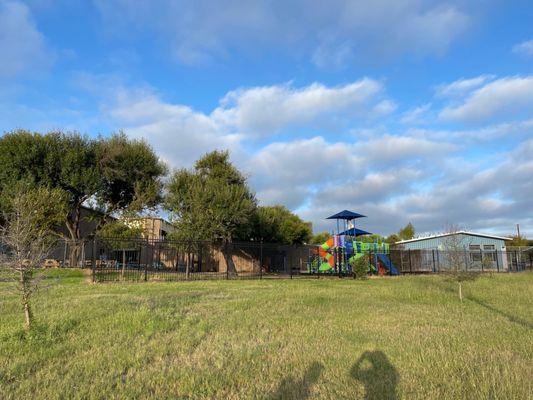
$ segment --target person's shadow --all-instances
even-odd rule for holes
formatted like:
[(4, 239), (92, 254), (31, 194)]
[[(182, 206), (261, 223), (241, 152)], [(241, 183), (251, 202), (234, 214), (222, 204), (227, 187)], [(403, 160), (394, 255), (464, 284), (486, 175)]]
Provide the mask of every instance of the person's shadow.
[(292, 377), (283, 379), (275, 393), (274, 392), (268, 399), (283, 399), (281, 400), (290, 399), (299, 400), (308, 398), (310, 394), (310, 390), (312, 386), (319, 378), (323, 369), (323, 365), (314, 361), (306, 371), (302, 379), (300, 380), (296, 380)]
[(353, 365), (350, 371), (350, 375), (364, 384), (365, 388), (365, 400), (397, 400), (396, 387), (399, 381), (399, 374), (395, 368), (384, 353), (380, 351), (366, 351)]

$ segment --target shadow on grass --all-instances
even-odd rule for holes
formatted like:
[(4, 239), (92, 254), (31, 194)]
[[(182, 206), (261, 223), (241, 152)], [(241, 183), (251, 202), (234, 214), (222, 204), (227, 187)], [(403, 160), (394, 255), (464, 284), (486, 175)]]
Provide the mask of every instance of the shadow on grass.
[(316, 383), (320, 376), (324, 368), (322, 364), (315, 362), (309, 366), (301, 380), (296, 380), (292, 377), (283, 379), (275, 393), (274, 393), (268, 398), (272, 399), (305, 399), (309, 397), (312, 385)]
[(472, 296), (468, 296), (467, 299), (495, 313), (505, 317), (511, 322), (521, 326), (529, 329), (533, 329), (533, 324), (527, 321), (506, 312), (502, 311), (483, 301)]
[(358, 380), (364, 384), (365, 388), (365, 400), (397, 400), (396, 386), (399, 380), (399, 375), (396, 369), (383, 352), (379, 351), (367, 351), (354, 363), (350, 371), (351, 377)]

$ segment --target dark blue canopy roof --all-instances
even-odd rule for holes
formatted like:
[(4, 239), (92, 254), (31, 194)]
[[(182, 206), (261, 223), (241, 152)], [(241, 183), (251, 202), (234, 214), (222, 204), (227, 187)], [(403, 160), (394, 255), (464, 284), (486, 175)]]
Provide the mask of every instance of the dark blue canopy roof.
[(365, 235), (370, 235), (371, 233), (366, 231), (355, 228), (350, 228), (352, 229), (349, 229), (340, 233), (340, 235), (344, 235), (351, 236), (355, 237)]
[(325, 219), (338, 219), (351, 220), (356, 218), (367, 217), (365, 216), (348, 210), (344, 210)]

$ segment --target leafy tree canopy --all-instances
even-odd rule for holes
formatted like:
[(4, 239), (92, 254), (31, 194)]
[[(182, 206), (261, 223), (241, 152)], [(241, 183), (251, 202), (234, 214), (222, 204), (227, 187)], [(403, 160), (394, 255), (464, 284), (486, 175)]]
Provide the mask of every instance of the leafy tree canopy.
[(254, 228), (253, 239), (258, 240), (262, 240), (266, 242), (290, 244), (305, 243), (309, 242), (312, 236), (312, 226), (310, 222), (305, 222), (298, 216), (289, 211), (286, 207), (279, 205), (274, 206), (260, 207), (256, 211)]
[(9, 211), (9, 200), (17, 183), (24, 182), (29, 185), (46, 187), (61, 190), (68, 201), (68, 211), (65, 223), (71, 239), (80, 239), (79, 229), (82, 205), (89, 203), (98, 208), (104, 216), (129, 210), (140, 210), (147, 207), (153, 207), (159, 202), (162, 185), (161, 178), (166, 172), (166, 168), (159, 160), (149, 145), (143, 141), (129, 139), (123, 133), (115, 134), (108, 138), (92, 138), (76, 133), (51, 132), (44, 135), (21, 130), (6, 134), (0, 140), (0, 208)]
[(529, 246), (533, 245), (532, 241), (528, 239), (521, 235), (520, 236), (516, 235), (510, 236), (511, 240), (507, 242), (506, 241), (506, 246), (509, 247), (522, 247)]
[(311, 244), (321, 245), (331, 238), (331, 234), (328, 232), (320, 232), (322, 233), (318, 233), (312, 236), (309, 242)]
[(230, 163), (228, 151), (215, 151), (205, 155), (197, 161), (191, 170), (183, 169), (174, 172), (170, 180), (165, 204), (177, 229), (176, 233), (172, 234), (171, 238), (179, 240), (212, 240), (221, 239), (225, 241), (244, 240), (250, 236), (253, 218), (256, 208), (256, 198), (248, 186), (246, 179), (238, 169)]
[(412, 223), (410, 221), (404, 228), (400, 229), (398, 233), (398, 237), (402, 240), (406, 240), (413, 239), (415, 235), (415, 229)]
[(370, 235), (366, 235), (358, 237), (357, 240), (366, 243), (380, 243), (385, 242), (385, 238), (378, 234), (372, 234)]
[(394, 233), (386, 237), (385, 242), (390, 243), (388, 244), (393, 244), (401, 240), (398, 234)]

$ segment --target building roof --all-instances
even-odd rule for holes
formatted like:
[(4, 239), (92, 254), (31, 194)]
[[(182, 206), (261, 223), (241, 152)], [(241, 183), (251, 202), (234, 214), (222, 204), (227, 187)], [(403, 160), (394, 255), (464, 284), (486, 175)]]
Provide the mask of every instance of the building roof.
[(355, 237), (365, 235), (369, 235), (372, 233), (359, 229), (355, 228), (351, 228), (349, 229), (344, 231), (339, 234), (342, 235), (353, 236)]
[(363, 215), (358, 213), (347, 210), (344, 210), (340, 212), (326, 218), (327, 219), (337, 219), (352, 220), (352, 219), (365, 217), (367, 217)]
[(437, 238), (444, 237), (457, 234), (463, 234), (473, 236), (483, 237), (488, 238), (502, 240), (511, 240), (510, 238), (499, 236), (480, 233), (465, 231), (456, 231), (458, 232), (448, 233), (436, 234), (428, 236), (395, 242), (395, 244), (401, 244), (414, 242)]

